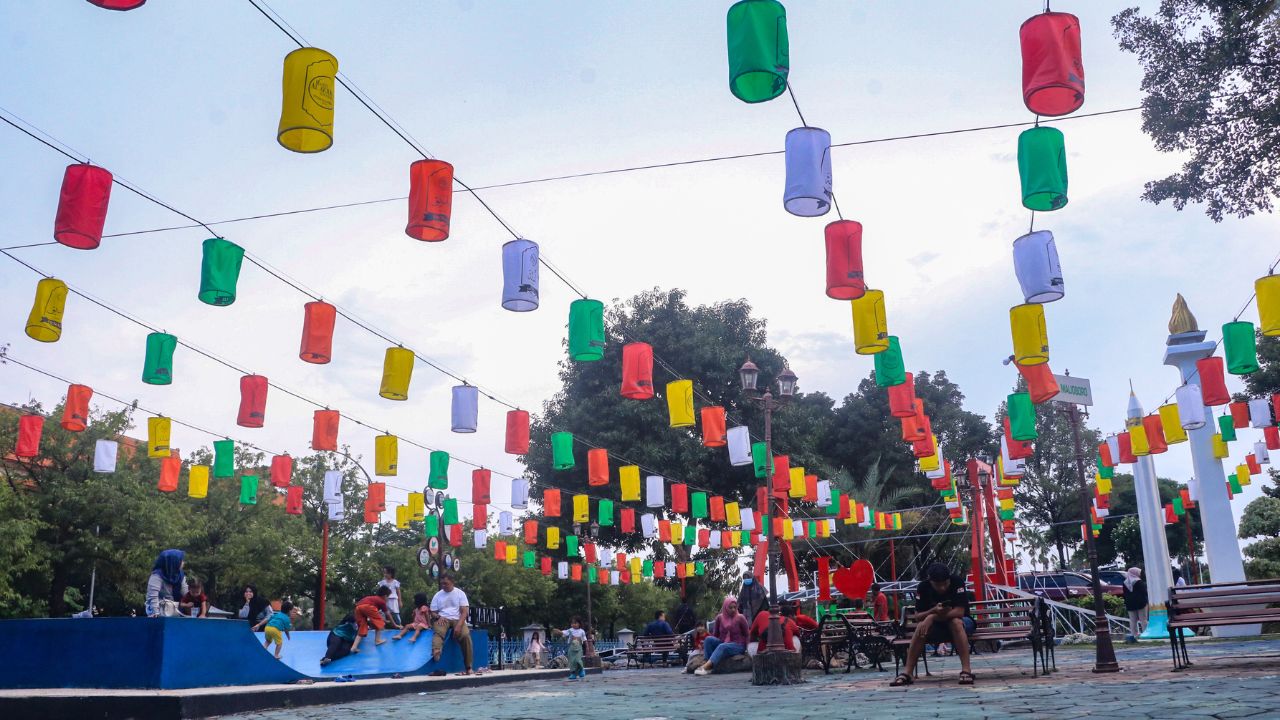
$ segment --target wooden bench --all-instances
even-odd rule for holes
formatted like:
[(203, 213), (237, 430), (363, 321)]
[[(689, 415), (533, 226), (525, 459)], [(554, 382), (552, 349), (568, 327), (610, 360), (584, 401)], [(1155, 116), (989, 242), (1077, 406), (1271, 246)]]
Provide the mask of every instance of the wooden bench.
[(656, 664), (658, 655), (665, 655), (669, 667), (671, 654), (678, 656), (680, 660), (680, 666), (684, 667), (687, 661), (688, 651), (685, 636), (681, 635), (662, 635), (658, 636), (637, 636), (625, 651), (628, 668), (633, 661), (639, 665), (644, 666), (646, 656), (650, 665)]
[(1051, 638), (1046, 638), (1046, 622), (1047, 608), (1040, 598), (1009, 598), (1011, 599), (976, 601), (971, 603), (969, 612), (977, 627), (969, 637), (971, 645), (985, 641), (999, 643), (1006, 641), (1028, 640), (1033, 653), (1033, 676), (1050, 673), (1045, 642), (1051, 643)]
[(1194, 585), (1171, 588), (1168, 606), (1169, 628), (1175, 672), (1191, 665), (1186, 649), (1185, 634), (1178, 630), (1203, 627), (1256, 624), (1280, 621), (1280, 607), (1268, 607), (1280, 601), (1280, 579), (1261, 580)]

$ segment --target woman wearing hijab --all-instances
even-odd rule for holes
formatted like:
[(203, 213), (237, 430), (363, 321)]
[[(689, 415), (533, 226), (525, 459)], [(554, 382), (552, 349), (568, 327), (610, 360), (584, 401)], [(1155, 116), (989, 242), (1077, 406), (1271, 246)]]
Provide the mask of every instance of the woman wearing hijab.
[(749, 627), (746, 617), (738, 611), (738, 605), (736, 596), (726, 596), (723, 602), (721, 611), (714, 621), (710, 635), (703, 642), (703, 652), (706, 662), (693, 673), (700, 676), (709, 674), (720, 661), (733, 656), (745, 654)]
[(266, 598), (260, 595), (254, 585), (245, 585), (244, 590), (244, 604), (238, 613), (238, 617), (248, 621), (256, 630), (256, 626), (265, 622), (272, 615), (272, 610)]
[(168, 549), (161, 552), (155, 562), (148, 580), (146, 591), (145, 612), (147, 617), (179, 616), (177, 602), (188, 590), (184, 572), (184, 552), (177, 549)]
[(1145, 623), (1145, 614), (1148, 603), (1147, 589), (1140, 568), (1133, 567), (1128, 569), (1123, 586), (1123, 599), (1130, 621), (1130, 634), (1125, 638), (1125, 643), (1136, 643)]

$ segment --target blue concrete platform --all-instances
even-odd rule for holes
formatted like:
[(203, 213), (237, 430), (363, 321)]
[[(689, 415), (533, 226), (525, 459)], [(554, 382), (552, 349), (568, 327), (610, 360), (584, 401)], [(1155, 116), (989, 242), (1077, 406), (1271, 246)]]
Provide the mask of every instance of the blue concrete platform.
[[(285, 645), (281, 660), (276, 660), (244, 621), (179, 618), (96, 618), (92, 619), (48, 619), (0, 621), (0, 657), (5, 658), (4, 672), (0, 672), (0, 688), (84, 688), (173, 689), (295, 683), (302, 680), (329, 680), (345, 674), (363, 678), (422, 675), (438, 670), (451, 673), (463, 671), (461, 649), (448, 638), (439, 664), (430, 659), (431, 633), (423, 632), (416, 643), (394, 640), (375, 648), (371, 636), (363, 641), (360, 654), (343, 658), (322, 669), (318, 664), (325, 651), (327, 631), (295, 631)], [(471, 630), (476, 666), (487, 666), (488, 638), (485, 633)]]

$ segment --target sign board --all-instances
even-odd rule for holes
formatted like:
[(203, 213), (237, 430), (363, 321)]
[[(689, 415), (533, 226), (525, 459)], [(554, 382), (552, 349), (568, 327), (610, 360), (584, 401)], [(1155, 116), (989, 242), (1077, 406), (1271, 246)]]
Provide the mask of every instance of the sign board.
[(1071, 376), (1054, 374), (1054, 377), (1060, 388), (1060, 392), (1051, 399), (1053, 402), (1091, 406), (1092, 402), (1091, 382), (1087, 379)]

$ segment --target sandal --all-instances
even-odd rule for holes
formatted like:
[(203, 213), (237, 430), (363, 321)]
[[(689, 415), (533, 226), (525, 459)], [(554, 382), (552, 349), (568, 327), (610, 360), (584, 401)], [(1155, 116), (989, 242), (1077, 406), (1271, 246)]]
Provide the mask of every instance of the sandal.
[(897, 676), (890, 684), (891, 687), (910, 686), (914, 681), (913, 679), (909, 674), (903, 673)]
[(959, 676), (960, 676), (959, 685), (974, 685), (975, 679), (974, 674), (970, 672), (966, 672), (962, 671)]

